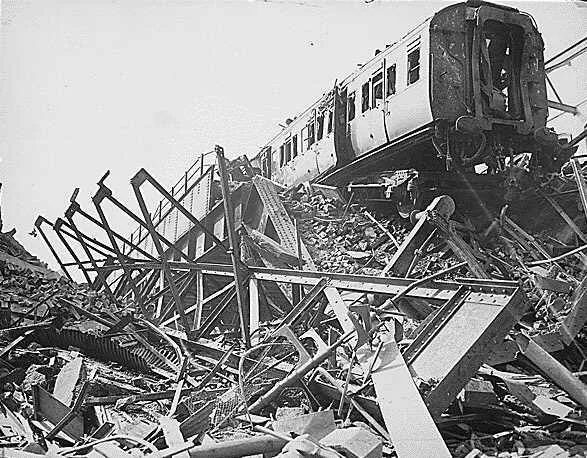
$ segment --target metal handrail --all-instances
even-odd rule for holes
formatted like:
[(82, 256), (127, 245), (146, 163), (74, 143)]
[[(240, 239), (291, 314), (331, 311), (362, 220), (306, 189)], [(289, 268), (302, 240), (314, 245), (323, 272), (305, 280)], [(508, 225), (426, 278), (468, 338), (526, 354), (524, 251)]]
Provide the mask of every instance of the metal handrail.
[[(178, 200), (182, 199), (193, 184), (208, 171), (215, 162), (209, 163), (205, 162), (205, 158), (215, 152), (210, 151), (201, 154), (198, 160), (194, 161), (190, 167), (185, 171), (183, 175), (171, 188), (170, 193), (174, 198), (180, 196)], [(172, 204), (165, 199), (161, 199), (155, 209), (151, 214), (154, 226), (157, 227), (169, 214), (165, 213)], [(138, 226), (130, 235), (130, 241), (135, 244), (138, 245), (144, 241), (148, 232), (142, 228), (139, 224)], [(123, 251), (131, 248), (124, 245)]]

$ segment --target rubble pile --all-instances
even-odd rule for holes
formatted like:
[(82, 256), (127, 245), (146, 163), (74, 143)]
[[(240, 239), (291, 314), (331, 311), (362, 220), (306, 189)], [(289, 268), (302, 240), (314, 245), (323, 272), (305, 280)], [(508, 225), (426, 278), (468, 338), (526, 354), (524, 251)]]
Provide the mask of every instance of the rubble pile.
[(409, 231), (406, 223), (390, 217), (381, 217), (374, 223), (371, 214), (359, 204), (347, 203), (334, 199), (330, 199), (320, 194), (309, 196), (302, 194), (299, 199), (286, 201), (286, 205), (291, 214), (300, 222), (300, 231), (319, 270), (338, 272), (375, 274), (387, 265), (396, 244), (401, 243)]
[[(409, 234), (411, 223), (391, 211), (373, 216), (366, 207), (359, 204), (350, 204), (318, 194), (310, 196), (303, 194), (296, 199), (285, 200), (286, 206), (299, 222), (300, 231), (319, 270), (349, 273), (362, 273), (370, 275), (382, 275), (396, 250)], [(554, 265), (539, 262), (534, 266), (530, 265), (536, 260), (536, 252), (526, 243), (518, 243), (492, 224), (487, 227), (494, 230), (488, 233), (478, 233), (468, 220), (468, 225), (452, 221), (458, 231), (475, 249), (475, 255), (483, 262), (493, 278), (517, 281), (525, 291), (528, 304), (526, 331), (533, 335), (547, 334), (557, 331), (572, 308), (571, 293), (585, 276), (585, 258), (582, 254), (562, 259)], [(411, 276), (418, 278), (443, 270), (457, 263), (454, 253), (442, 241), (442, 237), (438, 237), (438, 244), (427, 249), (426, 254), (417, 261), (410, 272)], [(531, 236), (513, 222), (513, 227), (523, 236), (529, 236), (537, 247), (545, 247), (550, 251), (556, 250), (553, 242), (564, 248), (564, 243), (556, 240), (547, 228)], [(586, 337), (582, 333), (578, 339)], [(551, 281), (550, 288), (545, 284)], [(554, 289), (553, 283), (560, 287)]]
[(38, 259), (38, 258), (30, 253), (16, 240), (14, 236), (16, 232), (15, 229), (7, 232), (1, 232), (2, 226), (2, 222), (0, 219), (0, 256), (2, 260), (8, 259), (14, 263), (21, 265), (19, 261), (26, 262), (28, 265), (47, 269), (47, 264)]
[[(174, 238), (176, 251), (163, 260), (115, 250), (99, 263), (95, 258), (79, 262), (93, 277), (92, 284), (79, 284), (51, 272), (14, 244), (0, 261), (0, 380), (0, 445), (7, 456), (208, 457), (274, 456), (287, 457), (572, 457), (587, 456), (587, 390), (586, 385), (587, 259), (581, 234), (561, 241), (559, 231), (533, 225), (520, 211), (504, 208), (497, 218), (481, 222), (473, 219), (448, 196), (438, 196), (407, 222), (391, 211), (379, 212), (359, 202), (307, 191), (279, 193), (270, 181), (255, 174), (242, 182), (211, 182), (223, 195), (185, 236)], [(581, 206), (566, 206), (570, 220), (585, 216)], [(102, 197), (110, 192), (100, 180)], [(178, 210), (182, 203), (168, 199)]]

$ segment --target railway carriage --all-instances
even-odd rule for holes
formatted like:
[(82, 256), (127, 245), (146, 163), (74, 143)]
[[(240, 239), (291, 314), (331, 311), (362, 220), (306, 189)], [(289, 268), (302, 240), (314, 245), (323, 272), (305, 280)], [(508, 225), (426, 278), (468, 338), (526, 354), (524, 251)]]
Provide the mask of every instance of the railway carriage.
[(389, 195), (394, 193), (413, 203), (416, 198), (409, 193), (424, 186), (436, 186), (448, 177), (454, 184), (468, 174), (506, 178), (505, 187), (517, 185), (510, 170), (515, 166), (524, 172), (554, 170), (562, 161), (557, 135), (546, 128), (547, 104), (542, 38), (531, 16), (512, 8), (484, 2), (468, 2), (447, 6), (413, 29), (396, 43), (381, 51), (287, 124), (251, 161), (266, 176), (288, 188), (310, 181), (341, 186), (366, 177), (386, 184)]

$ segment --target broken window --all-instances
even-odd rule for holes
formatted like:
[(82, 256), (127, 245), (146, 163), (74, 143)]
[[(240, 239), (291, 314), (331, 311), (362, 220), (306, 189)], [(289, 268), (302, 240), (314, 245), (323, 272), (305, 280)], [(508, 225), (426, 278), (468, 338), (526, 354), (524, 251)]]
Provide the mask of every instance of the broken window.
[(268, 177), (270, 176), (270, 161), (272, 160), (273, 156), (273, 151), (271, 147), (267, 147), (262, 151), (261, 155), (262, 161), (261, 167), (262, 165), (262, 172), (263, 176)]
[(394, 64), (387, 68), (387, 89), (386, 91), (387, 97), (396, 93), (396, 64)]
[(315, 126), (313, 120), (307, 125), (308, 131), (308, 147), (315, 143)]
[(297, 134), (292, 137), (292, 152), (293, 158), (297, 157), (298, 153), (298, 136)]
[(383, 72), (379, 71), (373, 76), (372, 81), (372, 108), (376, 108), (383, 99)]
[(327, 133), (331, 133), (332, 132), (333, 124), (333, 111), (329, 109), (328, 116)]
[(355, 100), (356, 96), (355, 92), (353, 92), (348, 95), (347, 102), (347, 119), (350, 123), (355, 117)]
[(408, 53), (408, 65), (407, 84), (409, 85), (414, 83), (419, 80), (420, 58), (420, 51), (419, 47)]
[(280, 148), (280, 167), (284, 167), (283, 166), (285, 162), (284, 145), (281, 145)]
[(503, 119), (521, 119), (523, 115), (523, 106), (521, 98), (521, 89), (518, 69), (520, 68), (524, 44), (524, 32), (519, 26), (507, 25), (497, 21), (489, 20), (483, 25), (483, 34), (479, 42), (480, 47), (479, 62), (481, 94), (484, 104), (493, 115)]
[(324, 112), (323, 112), (318, 115), (317, 120), (317, 139), (318, 141), (322, 139), (323, 138), (324, 122), (324, 116), (325, 116)]
[(292, 157), (291, 154), (291, 140), (288, 140), (285, 145), (285, 162), (286, 164), (290, 162)]
[(361, 101), (362, 105), (362, 112), (368, 111), (369, 107), (369, 81), (368, 81), (362, 85), (362, 97)]

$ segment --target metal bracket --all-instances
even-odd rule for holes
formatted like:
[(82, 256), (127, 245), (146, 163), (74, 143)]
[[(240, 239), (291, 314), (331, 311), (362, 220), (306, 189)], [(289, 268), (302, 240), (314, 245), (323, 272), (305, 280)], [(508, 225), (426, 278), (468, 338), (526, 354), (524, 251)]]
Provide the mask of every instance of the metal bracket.
[(311, 360), (311, 356), (298, 338), (294, 333), (289, 326), (282, 326), (274, 332), (274, 336), (280, 336), (284, 337), (294, 346), (297, 351), (299, 356), (297, 365), (300, 366), (310, 361)]

